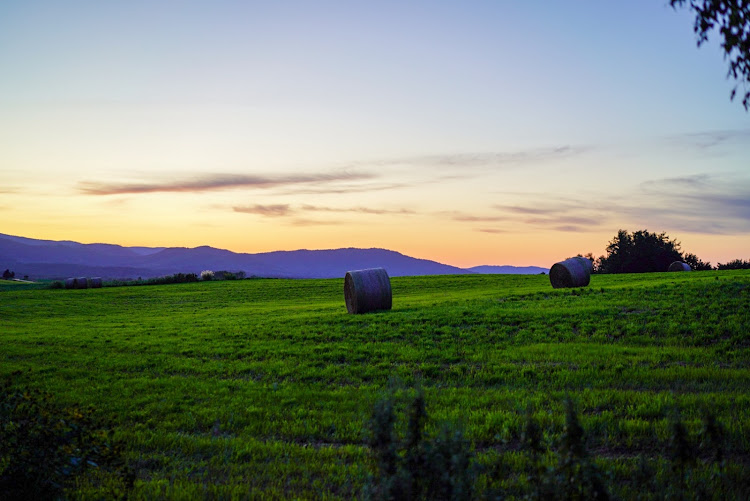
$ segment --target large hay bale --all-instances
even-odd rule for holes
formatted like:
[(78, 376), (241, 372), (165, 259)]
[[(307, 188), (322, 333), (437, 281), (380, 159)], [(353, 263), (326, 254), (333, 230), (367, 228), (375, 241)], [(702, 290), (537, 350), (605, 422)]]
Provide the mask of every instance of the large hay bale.
[(101, 288), (103, 283), (102, 278), (100, 277), (92, 277), (90, 280), (90, 287), (93, 288)]
[(686, 263), (684, 262), (676, 261), (672, 263), (671, 263), (668, 269), (669, 272), (680, 271), (691, 271), (691, 267)]
[(75, 288), (75, 278), (69, 278), (65, 280), (64, 284), (66, 289), (71, 289)]
[(76, 289), (86, 289), (88, 286), (88, 281), (86, 277), (78, 277), (74, 279), (76, 280), (74, 285)]
[(549, 274), (550, 281), (553, 288), (560, 288), (583, 287), (589, 285), (590, 280), (590, 276), (593, 270), (593, 263), (589, 259), (581, 257), (574, 257), (554, 264), (551, 268)]
[(347, 309), (350, 314), (357, 314), (380, 310), (390, 310), (392, 306), (392, 291), (389, 277), (385, 269), (381, 268), (367, 269), (346, 272), (344, 287), (345, 300)]

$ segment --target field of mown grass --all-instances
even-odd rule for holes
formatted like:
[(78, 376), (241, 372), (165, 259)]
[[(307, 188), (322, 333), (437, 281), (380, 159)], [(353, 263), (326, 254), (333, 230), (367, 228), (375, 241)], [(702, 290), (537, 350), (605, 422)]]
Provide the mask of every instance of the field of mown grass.
[[(483, 466), (480, 484), (511, 491), (524, 483), (521, 472), (528, 461), (518, 446), (526, 410), (530, 405), (550, 444), (563, 425), (565, 396), (573, 398), (587, 436), (587, 446), (621, 497), (628, 497), (640, 488), (631, 481), (638, 458), (661, 459), (670, 436), (669, 416), (678, 412), (692, 437), (698, 436), (703, 409), (710, 409), (725, 429), (727, 471), (750, 477), (750, 270), (593, 276), (589, 288), (552, 290), (547, 276), (491, 275), (393, 278), (393, 311), (348, 316), (343, 299), (343, 280), (251, 280), (80, 290), (55, 290), (13, 286), (0, 290), (0, 377), (21, 369), (20, 383), (51, 392), (61, 405), (93, 405), (97, 413), (114, 421), (117, 435), (126, 445), (126, 460), (137, 475), (132, 498), (349, 498), (358, 496), (373, 465), (363, 432), (373, 406), (391, 380), (424, 388), (431, 429), (444, 420), (461, 423)], [(96, 497), (96, 487), (81, 485), (78, 495)]]

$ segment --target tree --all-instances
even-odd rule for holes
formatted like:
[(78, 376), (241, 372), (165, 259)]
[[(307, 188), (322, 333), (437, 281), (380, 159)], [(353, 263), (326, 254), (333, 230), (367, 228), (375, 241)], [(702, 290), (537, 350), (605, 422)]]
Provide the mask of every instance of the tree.
[(710, 262), (704, 262), (695, 255), (696, 254), (688, 253), (684, 255), (683, 260), (686, 263), (690, 266), (692, 270), (698, 271), (711, 270), (713, 269)]
[[(727, 78), (731, 77), (735, 80), (741, 83), (744, 93), (742, 103), (746, 111), (750, 110), (750, 1), (746, 0), (670, 0), (670, 5), (674, 8), (688, 6), (696, 15), (694, 26), (698, 47), (708, 40), (708, 33), (716, 27), (724, 41), (720, 44), (728, 61), (729, 67)], [(731, 90), (730, 99), (734, 100), (740, 83)]]
[(15, 277), (15, 273), (10, 271), (11, 270), (7, 269), (3, 272), (2, 278), (7, 280)]
[(619, 230), (618, 233), (606, 248), (607, 256), (599, 258), (598, 268), (601, 273), (637, 273), (666, 271), (672, 262), (683, 260), (679, 242), (673, 241), (664, 233), (658, 234), (643, 230), (630, 233), (625, 230)]
[(745, 269), (750, 269), (750, 260), (746, 261), (739, 259), (734, 260), (727, 263), (719, 263), (716, 269), (722, 270)]

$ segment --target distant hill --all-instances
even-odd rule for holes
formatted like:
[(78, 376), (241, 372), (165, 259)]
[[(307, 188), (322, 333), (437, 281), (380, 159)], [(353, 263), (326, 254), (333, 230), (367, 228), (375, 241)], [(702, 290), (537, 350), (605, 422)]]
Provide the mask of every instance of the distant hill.
[(27, 276), (31, 279), (62, 279), (73, 276), (98, 276), (108, 280), (146, 278), (182, 273), (199, 273), (203, 270), (243, 271), (249, 276), (280, 278), (340, 278), (349, 270), (377, 267), (384, 267), (391, 276), (401, 276), (488, 273), (539, 273), (546, 269), (531, 267), (517, 268), (508, 266), (496, 267), (490, 266), (464, 269), (428, 260), (410, 257), (391, 250), (347, 248), (343, 249), (279, 251), (255, 254), (238, 253), (206, 246), (193, 248), (127, 247), (110, 244), (82, 244), (78, 242), (43, 240), (0, 234), (0, 268), (13, 270), (17, 277)]

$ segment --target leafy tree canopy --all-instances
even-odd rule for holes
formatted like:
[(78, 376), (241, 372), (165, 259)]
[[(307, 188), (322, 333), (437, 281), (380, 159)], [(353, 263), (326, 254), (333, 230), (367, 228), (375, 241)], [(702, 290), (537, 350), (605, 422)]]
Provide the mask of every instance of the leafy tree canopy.
[(691, 269), (697, 271), (712, 270), (713, 268), (710, 262), (704, 262), (700, 259), (694, 254), (690, 253), (686, 253), (683, 258), (683, 261), (689, 265)]
[(658, 234), (643, 230), (630, 233), (625, 230), (619, 230), (618, 233), (606, 248), (607, 256), (600, 257), (598, 261), (598, 271), (602, 273), (635, 273), (667, 271), (670, 264), (675, 261), (684, 261), (679, 242), (671, 240), (665, 233)]
[(717, 269), (721, 270), (744, 269), (750, 269), (750, 260), (734, 259), (736, 260), (731, 261), (727, 263), (718, 263)]
[(744, 93), (742, 103), (746, 111), (750, 109), (750, 0), (670, 0), (670, 5), (674, 8), (688, 6), (696, 15), (694, 30), (697, 36), (697, 43), (699, 47), (708, 40), (708, 33), (716, 28), (723, 39), (721, 46), (729, 65), (728, 75), (738, 82), (729, 96), (733, 100), (741, 83)]

